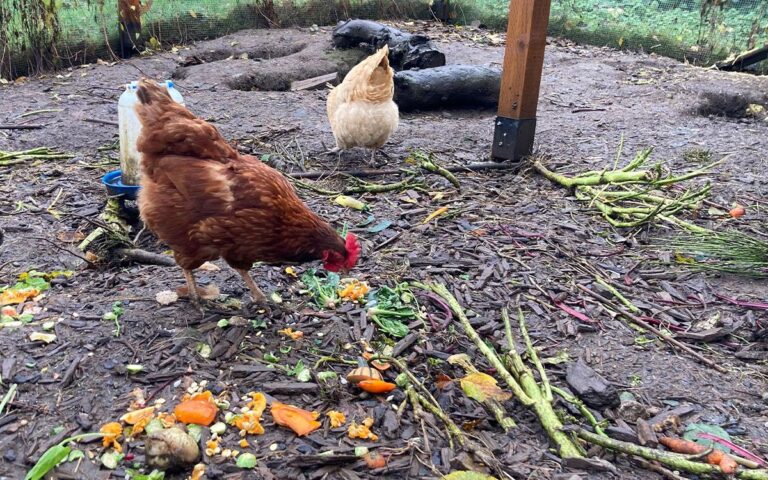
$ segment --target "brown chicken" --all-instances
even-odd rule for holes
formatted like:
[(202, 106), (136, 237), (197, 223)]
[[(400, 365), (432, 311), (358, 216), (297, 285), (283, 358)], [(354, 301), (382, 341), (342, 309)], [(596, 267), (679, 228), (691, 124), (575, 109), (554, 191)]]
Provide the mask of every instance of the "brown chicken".
[(360, 147), (372, 149), (371, 161), (373, 161), (377, 149), (383, 146), (398, 126), (399, 118), (399, 110), (393, 99), (394, 91), (393, 70), (389, 64), (388, 58), (389, 48), (385, 46), (351, 69), (342, 82), (331, 90), (327, 100), (327, 113), (335, 139), (337, 151)]
[(350, 270), (358, 260), (361, 248), (355, 236), (349, 233), (345, 239), (304, 204), (283, 175), (254, 157), (240, 154), (226, 142), (214, 126), (196, 117), (183, 106), (173, 101), (165, 89), (154, 82), (143, 80), (139, 84), (136, 110), (143, 127), (136, 146), (142, 154), (141, 168), (142, 174), (139, 207), (145, 225), (173, 250), (176, 262), (183, 270), (192, 301), (199, 306), (200, 302), (193, 271), (205, 262), (222, 258), (242, 276), (256, 302), (264, 303), (266, 298), (248, 273), (254, 262), (277, 263), (291, 263), (321, 260), (328, 271)]

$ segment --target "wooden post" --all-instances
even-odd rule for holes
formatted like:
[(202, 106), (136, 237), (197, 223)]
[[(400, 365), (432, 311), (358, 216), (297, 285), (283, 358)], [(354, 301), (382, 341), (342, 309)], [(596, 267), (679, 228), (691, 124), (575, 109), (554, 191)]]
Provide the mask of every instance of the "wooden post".
[(532, 153), (536, 122), (536, 114), (542, 71), (551, 0), (510, 0), (507, 35), (498, 109), (492, 151), (492, 157), (504, 160), (518, 160)]

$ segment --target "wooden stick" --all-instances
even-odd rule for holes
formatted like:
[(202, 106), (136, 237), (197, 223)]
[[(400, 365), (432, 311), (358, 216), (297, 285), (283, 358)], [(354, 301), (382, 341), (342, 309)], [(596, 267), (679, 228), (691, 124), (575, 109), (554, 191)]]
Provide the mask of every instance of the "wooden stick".
[(0, 124), (0, 129), (7, 130), (15, 130), (36, 129), (41, 129), (45, 127), (45, 125), (37, 124)]
[[(323, 171), (286, 173), (287, 176), (298, 179), (315, 179), (328, 177), (336, 175), (350, 176), (360, 178), (386, 175), (409, 174), (414, 174), (411, 171), (400, 169), (376, 170), (370, 169), (364, 170), (328, 171)], [(519, 165), (500, 162), (478, 162), (459, 167), (444, 167), (449, 172), (456, 173), (489, 170), (506, 170), (515, 168)]]
[(164, 255), (146, 251), (145, 250), (130, 248), (119, 248), (114, 251), (115, 255), (122, 256), (130, 260), (138, 263), (165, 266), (175, 266), (176, 264), (172, 257)]
[(82, 120), (86, 122), (93, 123), (103, 124), (107, 125), (118, 126), (118, 122), (113, 121), (109, 120), (105, 120), (96, 118), (83, 118)]
[(682, 350), (691, 355), (701, 362), (721, 373), (727, 373), (727, 370), (720, 366), (718, 364), (702, 355), (676, 339), (664, 334), (656, 328), (632, 314), (623, 310), (608, 299), (597, 293), (582, 285), (576, 285), (579, 289), (599, 300), (619, 314), (623, 316), (639, 327), (654, 334), (662, 340)]

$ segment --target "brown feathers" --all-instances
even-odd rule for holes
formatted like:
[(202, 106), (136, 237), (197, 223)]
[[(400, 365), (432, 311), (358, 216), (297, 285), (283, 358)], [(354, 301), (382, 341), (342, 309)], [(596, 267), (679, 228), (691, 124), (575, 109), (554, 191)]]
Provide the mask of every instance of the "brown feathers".
[(281, 173), (251, 156), (241, 155), (224, 140), (215, 127), (191, 114), (185, 107), (175, 102), (165, 93), (165, 89), (152, 82), (141, 81), (138, 94), (141, 102), (136, 109), (143, 126), (137, 148), (143, 155), (141, 163), (142, 177), (139, 204), (142, 217), (148, 228), (172, 249), (177, 262), (183, 269), (192, 270), (206, 261), (222, 258), (235, 268), (248, 270), (256, 260), (271, 263), (312, 261), (329, 257), (331, 252), (345, 260), (347, 250), (344, 240), (330, 225), (315, 214), (299, 199), (291, 185)]

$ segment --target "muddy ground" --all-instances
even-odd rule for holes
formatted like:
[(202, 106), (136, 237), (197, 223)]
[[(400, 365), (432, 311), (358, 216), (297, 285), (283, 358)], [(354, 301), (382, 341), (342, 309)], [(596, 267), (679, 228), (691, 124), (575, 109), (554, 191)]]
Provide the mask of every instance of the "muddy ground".
[[(365, 197), (377, 219), (393, 223), (381, 232), (368, 232), (369, 214), (338, 208), (330, 198), (302, 189), (306, 202), (337, 225), (347, 222), (364, 240), (365, 252), (355, 276), (375, 287), (411, 278), (447, 283), (484, 337), (500, 346), (504, 343), (499, 311), (519, 300), (542, 358), (582, 359), (621, 391), (631, 392), (644, 406), (661, 410), (690, 404), (682, 421), (721, 425), (740, 445), (768, 456), (764, 311), (734, 306), (715, 296), (766, 300), (765, 282), (689, 272), (661, 261), (670, 257), (670, 251), (650, 252), (642, 248), (670, 231), (666, 226), (616, 231), (567, 192), (530, 171), (458, 173), (463, 189), (459, 193), (437, 175), (423, 178), (425, 188)], [(234, 407), (249, 390), (316, 411), (344, 410), (348, 420), (375, 417), (376, 443), (348, 439), (345, 430), (326, 427), (305, 438), (272, 424), (265, 414), (266, 435), (251, 438), (250, 450), (260, 459), (256, 472), (244, 472), (219, 456), (206, 457), (209, 478), (437, 478), (439, 473), (472, 468), (472, 460), (449, 448), (442, 423), (430, 417), (422, 429), (409, 406), (401, 417), (391, 408), (404, 400), (401, 390), (388, 397), (363, 395), (347, 386), (318, 387), (315, 379), (306, 385), (259, 362), (267, 352), (280, 353), (282, 365), (294, 365), (301, 360), (315, 370), (336, 370), (341, 376), (350, 366), (332, 362), (314, 369), (322, 355), (355, 359), (363, 339), (380, 346), (386, 341), (358, 306), (348, 305), (334, 311), (317, 313), (297, 283), (281, 269), (258, 266), (252, 272), (265, 292), (278, 292), (288, 305), (270, 318), (252, 317), (256, 324), (221, 328), (216, 323), (238, 313), (210, 311), (203, 317), (184, 301), (161, 308), (154, 296), (184, 282), (179, 268), (129, 263), (79, 269), (74, 277), (60, 280), (36, 304), (43, 309), (24, 328), (0, 329), (1, 397), (16, 383), (17, 391), (0, 420), (0, 478), (19, 479), (48, 446), (77, 433), (97, 430), (102, 424), (118, 420), (132, 400), (131, 392), (139, 386), (150, 399), (174, 405), (192, 382), (206, 382), (217, 393), (228, 391)], [(285, 171), (326, 171), (364, 167), (365, 151), (346, 153), (337, 166), (337, 158), (321, 154), (333, 141), (325, 114), (326, 91), (244, 91), (230, 88), (223, 77), (241, 69), (269, 75), (271, 64), (281, 75), (298, 76), (314, 57), (293, 48), (263, 49), (259, 45), (329, 42), (330, 31), (253, 31), (116, 64), (96, 64), (0, 86), (0, 124), (41, 124), (30, 130), (0, 130), (0, 151), (46, 146), (75, 155), (67, 159), (0, 167), (0, 224), (5, 242), (0, 246), (0, 285), (13, 283), (19, 273), (73, 268), (71, 232), (87, 233), (107, 200), (99, 177), (116, 166), (117, 100), (123, 84), (145, 73), (157, 78), (171, 78), (185, 57), (238, 44), (248, 48), (206, 58), (213, 63), (191, 66), (176, 82), (192, 112), (212, 122), (243, 150), (261, 154)], [(706, 213), (690, 221), (719, 228), (728, 223), (758, 236), (766, 221), (768, 189), (763, 181), (768, 148), (768, 122), (703, 115), (695, 112), (707, 91), (751, 96), (768, 90), (768, 79), (690, 67), (664, 58), (550, 41), (546, 52), (536, 148), (559, 171), (600, 170), (612, 163), (623, 134), (626, 163), (640, 149), (654, 146), (653, 158), (681, 172), (701, 166), (702, 150), (713, 160), (728, 156), (709, 178), (714, 186), (710, 201), (728, 209), (735, 201), (747, 207), (741, 220), (724, 220)], [(601, 454), (615, 464), (615, 471), (602, 474), (564, 467), (548, 449), (548, 441), (536, 419), (513, 401), (506, 403), (520, 426), (505, 436), (491, 416), (452, 384), (440, 391), (434, 385), (439, 374), (456, 379), (462, 371), (444, 362), (449, 354), (468, 352), (484, 370), (490, 370), (455, 322), (447, 327), (438, 314), (425, 324), (410, 325), (413, 335), (395, 345), (410, 367), (437, 396), (443, 408), (491, 451), (513, 478), (661, 478), (624, 457)], [(403, 114), (398, 132), (384, 148), (390, 167), (400, 167), (412, 148), (434, 153), (444, 166), (486, 161), (493, 130), (494, 112), (444, 110)], [(740, 326), (733, 334), (706, 343), (684, 342), (726, 369), (722, 374), (607, 314), (577, 286), (596, 289), (592, 267), (614, 282), (645, 316), (678, 323), (682, 330)], [(499, 66), (503, 56), (503, 36), (476, 29), (455, 30), (431, 24), (406, 24), (403, 29), (426, 30), (447, 54), (448, 62)], [(333, 449), (339, 455), (350, 455), (356, 445), (393, 449), (388, 467), (370, 471), (362, 461), (343, 457), (314, 463), (299, 457)], [(224, 295), (245, 299), (248, 290), (235, 273), (219, 262), (220, 271), (199, 272), (201, 284), (216, 284)], [(108, 478), (110, 473), (87, 461), (63, 464), (57, 478)], [(55, 321), (56, 342), (49, 344), (29, 340), (45, 321)], [(128, 459), (112, 475), (121, 477), (134, 461), (142, 464), (142, 441), (131, 442)], [(101, 318), (118, 300), (126, 311), (120, 319), (121, 333), (115, 337), (115, 324)], [(553, 297), (599, 323), (584, 323), (553, 306)], [(546, 366), (554, 384), (565, 387), (565, 363)], [(139, 247), (159, 253), (165, 249), (146, 233), (139, 238)], [(294, 342), (276, 332), (285, 326), (304, 332), (304, 340)], [(449, 206), (449, 216), (422, 224), (429, 212)], [(238, 437), (233, 428), (223, 438), (227, 448), (237, 448)], [(206, 359), (198, 353), (199, 342), (210, 345), (213, 355)], [(101, 454), (98, 441), (80, 445), (92, 454)], [(142, 364), (145, 371), (127, 375), (125, 364)], [(321, 183), (330, 189), (343, 183), (342, 178)], [(398, 176), (370, 179), (379, 183), (398, 180)], [(228, 58), (230, 53), (249, 53), (249, 58)], [(612, 409), (596, 408), (598, 415), (612, 415)]]

